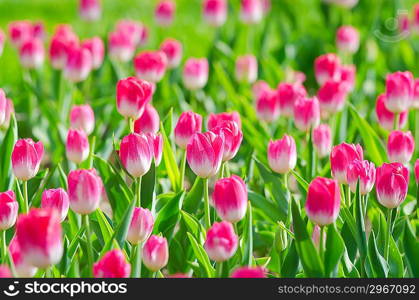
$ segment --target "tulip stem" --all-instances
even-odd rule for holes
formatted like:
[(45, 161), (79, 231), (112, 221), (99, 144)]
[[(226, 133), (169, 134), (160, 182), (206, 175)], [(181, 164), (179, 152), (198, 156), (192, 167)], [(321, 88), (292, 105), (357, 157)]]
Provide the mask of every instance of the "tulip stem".
[(136, 184), (136, 202), (137, 200), (136, 205), (137, 207), (141, 207), (141, 189), (142, 181), (142, 177), (140, 177), (135, 181), (137, 181)]
[(288, 173), (286, 173), (285, 172), (284, 177), (283, 183), (286, 190), (288, 190)]
[(320, 230), (319, 245), (319, 251), (321, 260), (324, 262), (324, 232), (325, 226), (320, 226)]
[(394, 130), (398, 130), (399, 128), (399, 123), (400, 115), (399, 113), (395, 113), (394, 116)]
[(90, 145), (90, 151), (88, 159), (88, 167), (90, 170), (93, 166), (94, 151), (95, 147), (96, 140), (96, 136), (94, 136), (91, 138)]
[(83, 222), (86, 229), (86, 236), (87, 248), (88, 268), (88, 276), (91, 276), (92, 272), (93, 262), (93, 251), (91, 239), (91, 231), (90, 226), (89, 217), (86, 213), (86, 215), (83, 215)]
[(223, 262), (217, 262), (216, 265), (216, 278), (222, 278), (223, 276)]
[(210, 212), (209, 196), (208, 185), (208, 178), (204, 178), (203, 180), (204, 188), (204, 212), (205, 224), (205, 228), (208, 229), (211, 227)]
[(180, 190), (184, 190), (184, 182), (186, 166), (186, 149), (183, 153), (182, 159), (181, 162), (181, 166), (180, 183)]
[(23, 186), (23, 193), (24, 197), (23, 210), (24, 213), (28, 213), (29, 209), (28, 192), (28, 187), (27, 182), (26, 180), (22, 182)]
[(2, 235), (2, 241), (1, 258), (1, 262), (2, 260), (4, 264), (5, 263), (7, 259), (7, 251), (6, 234), (6, 230), (2, 230), (1, 237)]
[(142, 259), (141, 257), (142, 243), (141, 243), (137, 245), (133, 245), (131, 252), (131, 258), (132, 272), (131, 276), (134, 278), (141, 278)]
[(346, 189), (347, 195), (346, 203), (349, 208), (351, 204), (351, 191), (349, 185), (347, 185), (347, 191)]
[(391, 209), (387, 209), (387, 233), (385, 237), (385, 241), (384, 256), (385, 260), (388, 261), (389, 247), (391, 235), (391, 221), (392, 211)]
[(128, 119), (129, 125), (130, 133), (134, 133), (134, 122), (135, 122), (134, 118), (130, 118)]

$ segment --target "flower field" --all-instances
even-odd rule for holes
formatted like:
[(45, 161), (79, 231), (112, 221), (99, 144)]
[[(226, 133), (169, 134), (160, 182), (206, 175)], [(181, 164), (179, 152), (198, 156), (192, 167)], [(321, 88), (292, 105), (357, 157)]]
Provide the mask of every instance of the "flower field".
[(414, 1), (320, 0), (79, 0), (40, 0), (22, 1), (2, 0), (0, 10), (0, 277), (73, 278), (314, 278), (417, 278), (419, 274), (419, 78), (419, 4)]

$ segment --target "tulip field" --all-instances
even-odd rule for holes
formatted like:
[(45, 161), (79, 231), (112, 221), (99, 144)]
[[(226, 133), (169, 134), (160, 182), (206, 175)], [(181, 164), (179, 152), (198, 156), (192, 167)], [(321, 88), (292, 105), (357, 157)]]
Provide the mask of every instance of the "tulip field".
[(0, 277), (71, 278), (336, 278), (419, 278), (419, 1), (316, 0), (17, 0), (0, 1)]

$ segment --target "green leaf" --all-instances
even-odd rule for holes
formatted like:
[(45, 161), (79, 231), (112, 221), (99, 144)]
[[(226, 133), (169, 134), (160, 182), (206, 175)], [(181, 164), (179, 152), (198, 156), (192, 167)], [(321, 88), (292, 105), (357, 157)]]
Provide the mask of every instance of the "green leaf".
[(163, 137), (163, 159), (165, 167), (166, 170), (171, 183), (174, 190), (178, 191), (179, 189), (180, 174), (178, 166), (176, 162), (174, 153), (171, 146), (170, 142), (166, 134), (166, 133), (162, 123), (160, 127), (161, 128), (161, 132)]
[(295, 277), (298, 271), (299, 263), (299, 258), (296, 246), (296, 242), (292, 241), (289, 247), (287, 252), (283, 264), (282, 262), (281, 272), (281, 276), (286, 278), (290, 278)]
[(4, 137), (0, 146), (0, 191), (3, 191), (11, 189), (13, 185), (15, 177), (12, 175), (11, 168), (11, 155), (14, 146), (18, 138), (18, 129), (15, 114), (11, 114), (10, 125)]
[(336, 225), (333, 223), (328, 226), (326, 243), (325, 256), (325, 273), (326, 277), (336, 277), (338, 265), (344, 253), (345, 249), (345, 245), (343, 240), (336, 228)]
[(414, 232), (412, 227), (409, 221), (406, 221), (406, 225), (405, 226), (403, 243), (407, 262), (408, 262), (409, 269), (414, 278), (418, 278), (419, 276), (419, 254), (418, 256), (419, 243), (418, 239)]
[(243, 231), (241, 241), (243, 251), (242, 260), (242, 265), (246, 265), (250, 266), (252, 265), (253, 255), (253, 228), (252, 207), (250, 201), (249, 201), (245, 220), (243, 223)]
[(196, 177), (196, 179), (192, 187), (185, 197), (183, 208), (186, 212), (193, 213), (195, 213), (199, 207), (199, 206), (202, 202), (203, 196), (203, 181), (200, 177)]
[(206, 252), (203, 247), (199, 244), (193, 236), (193, 235), (188, 232), (187, 231), (187, 235), (193, 250), (193, 251), (200, 266), (203, 270), (204, 272), (204, 276), (209, 278), (214, 277), (214, 269), (211, 265), (209, 258)]
[(369, 238), (368, 247), (368, 253), (369, 265), (373, 274), (374, 277), (378, 277), (382, 278), (387, 277), (388, 271), (388, 266), (386, 261), (381, 255), (379, 252), (377, 247), (375, 235), (373, 231), (370, 234)]
[(181, 212), (182, 220), (188, 230), (188, 232), (192, 233), (195, 238), (201, 242), (204, 242), (205, 238), (205, 229), (195, 217), (186, 212), (182, 210)]
[(170, 242), (174, 229), (180, 218), (181, 214), (180, 214), (185, 192), (181, 191), (170, 198), (166, 204), (162, 208), (158, 213), (154, 226), (154, 233), (162, 233)]
[(154, 162), (153, 162), (149, 171), (142, 177), (141, 182), (141, 206), (144, 207), (151, 207), (154, 196), (154, 192), (156, 179), (156, 170)]

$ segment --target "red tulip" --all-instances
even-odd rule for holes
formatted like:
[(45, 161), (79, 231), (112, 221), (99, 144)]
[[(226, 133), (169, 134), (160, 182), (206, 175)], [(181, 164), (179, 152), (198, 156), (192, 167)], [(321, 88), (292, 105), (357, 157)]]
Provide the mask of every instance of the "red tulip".
[(134, 210), (131, 221), (127, 236), (127, 239), (131, 244), (136, 245), (145, 241), (148, 239), (152, 232), (154, 224), (154, 219), (152, 213), (148, 210), (137, 206)]
[(225, 0), (204, 0), (203, 5), (203, 12), (204, 20), (210, 25), (215, 27), (219, 27), (223, 25), (226, 21), (227, 17), (227, 13), (228, 9), (227, 4)]
[(149, 82), (133, 77), (128, 77), (128, 78), (119, 80), (117, 84), (116, 99), (117, 97), (117, 107), (118, 111), (122, 116), (136, 119), (140, 117), (144, 110), (148, 102), (150, 102), (152, 94), (152, 86)]
[(92, 37), (94, 38), (87, 39), (82, 42), (81, 47), (86, 49), (89, 50), (92, 58), (92, 68), (96, 70), (100, 68), (102, 64), (104, 59), (105, 49), (104, 43), (100, 37)]
[(414, 81), (413, 76), (411, 72), (397, 72), (387, 75), (386, 82), (386, 96), (384, 99), (386, 108), (390, 111), (394, 113), (401, 113), (409, 109), (412, 103), (413, 95), (413, 91)]
[(168, 262), (169, 254), (168, 244), (166, 238), (154, 235), (153, 235), (145, 242), (142, 252), (142, 256), (144, 265), (151, 271), (155, 272), (161, 269), (166, 266)]
[(410, 131), (406, 132), (400, 131), (392, 131), (388, 139), (387, 148), (388, 157), (391, 162), (399, 162), (403, 164), (408, 164), (412, 157), (414, 152), (415, 146), (415, 142), (413, 137)]
[(292, 136), (284, 135), (283, 138), (276, 141), (270, 141), (268, 145), (268, 149), (267, 153), (269, 166), (273, 171), (277, 173), (284, 174), (295, 168), (297, 160), (297, 156), (296, 145), (294, 140)]
[(308, 131), (312, 128), (314, 128), (319, 124), (320, 120), (320, 108), (318, 99), (315, 97), (311, 98), (307, 98), (303, 97), (296, 100), (294, 107), (294, 122), (297, 128), (302, 131)]
[(175, 140), (176, 143), (180, 148), (185, 149), (190, 139), (194, 133), (201, 132), (202, 126), (202, 116), (198, 114), (191, 111), (188, 111), (181, 114), (174, 130)]
[(152, 133), (156, 134), (159, 130), (160, 123), (160, 119), (158, 113), (154, 107), (149, 103), (145, 106), (145, 107), (143, 112), (139, 118), (135, 121), (134, 126), (134, 132), (137, 133), (141, 133), (145, 134), (148, 133)]
[(207, 84), (209, 68), (207, 58), (189, 58), (186, 62), (184, 66), (183, 73), (183, 83), (185, 87), (189, 90), (197, 90), (203, 88)]
[(170, 0), (161, 0), (157, 5), (155, 11), (155, 15), (156, 23), (161, 26), (165, 27), (170, 26), (173, 22), (175, 11), (175, 2), (174, 2)]
[(163, 51), (167, 58), (167, 66), (170, 70), (171, 69), (178, 67), (181, 61), (182, 57), (182, 51), (183, 51), (181, 42), (177, 40), (168, 38), (164, 40), (160, 47), (160, 50)]
[(252, 83), (256, 81), (258, 74), (258, 65), (256, 57), (253, 55), (246, 55), (242, 56), (239, 56), (236, 61), (235, 72), (235, 77), (238, 82)]
[(252, 89), (253, 97), (256, 99), (258, 99), (262, 93), (263, 93), (266, 91), (272, 91), (268, 83), (262, 80), (259, 80), (253, 84)]
[(153, 155), (153, 148), (151, 147), (147, 138), (145, 135), (141, 134), (132, 133), (124, 137), (121, 142), (119, 154), (122, 163), (129, 174), (137, 178), (142, 176), (148, 172), (150, 168)]
[(375, 166), (373, 163), (366, 160), (360, 160), (356, 159), (348, 164), (347, 171), (347, 181), (349, 185), (352, 192), (356, 193), (357, 184), (359, 180), (360, 194), (365, 195), (372, 191), (376, 178), (376, 171)]
[(159, 82), (164, 76), (167, 65), (167, 58), (163, 51), (143, 51), (137, 55), (134, 59), (134, 66), (137, 78), (143, 79), (153, 83)]
[(343, 143), (333, 147), (330, 157), (332, 176), (341, 184), (347, 183), (347, 169), (349, 164), (356, 159), (362, 161), (363, 159), (363, 150), (361, 146), (357, 144), (358, 145)]
[(8, 229), (12, 227), (16, 222), (18, 211), (19, 206), (17, 201), (16, 200), (15, 193), (11, 190), (8, 191), (0, 193), (0, 231), (3, 231)]
[(55, 209), (58, 214), (60, 217), (61, 222), (64, 221), (67, 215), (69, 208), (69, 198), (67, 192), (61, 188), (56, 188), (58, 189), (51, 189), (45, 190), (42, 194), (41, 208), (46, 208)]
[(208, 118), (207, 125), (208, 130), (212, 130), (217, 127), (221, 125), (226, 121), (235, 121), (239, 126), (240, 129), (241, 127), (241, 122), (240, 115), (238, 112), (234, 111), (229, 113), (227, 112), (220, 113), (218, 114), (212, 114), (211, 112)]
[(68, 193), (70, 205), (70, 208), (75, 212), (82, 215), (89, 214), (95, 211), (99, 206), (100, 201), (102, 196), (103, 189), (103, 185), (102, 180), (97, 174), (96, 169), (85, 170), (87, 169), (82, 169), (76, 170), (70, 172), (67, 179), (68, 183)]
[(256, 24), (260, 22), (263, 16), (263, 8), (262, 4), (260, 0), (241, 0), (240, 13), (240, 19), (243, 23), (248, 24)]
[(260, 267), (241, 267), (236, 269), (234, 269), (236, 270), (232, 273), (231, 278), (266, 278), (266, 271), (264, 268)]
[(276, 121), (279, 117), (280, 113), (280, 109), (279, 105), (278, 98), (276, 91), (272, 90), (264, 90), (259, 96), (256, 100), (256, 111), (258, 119), (267, 122), (272, 122)]
[(359, 33), (357, 29), (351, 26), (341, 26), (337, 31), (336, 36), (336, 40), (337, 48), (340, 50), (351, 54), (356, 53), (359, 47)]
[(89, 142), (86, 134), (84, 131), (75, 129), (70, 129), (68, 132), (66, 144), (66, 153), (68, 160), (69, 160), (77, 164), (81, 163), (87, 159), (89, 155)]
[(43, 65), (45, 56), (45, 52), (44, 47), (42, 41), (36, 38), (32, 38), (24, 41), (22, 43), (19, 50), (20, 61), (23, 67), (27, 69), (38, 69)]
[(123, 252), (118, 249), (113, 249), (115, 250), (108, 251), (99, 261), (94, 264), (93, 269), (93, 273), (95, 278), (127, 278), (130, 276), (131, 266), (127, 261)]
[(326, 124), (322, 124), (313, 129), (313, 132), (312, 141), (315, 148), (319, 157), (324, 157), (330, 154), (331, 149), (332, 145), (331, 135), (331, 131), (330, 127)]
[(204, 247), (210, 259), (218, 262), (222, 262), (227, 260), (231, 258), (235, 253), (237, 249), (238, 245), (238, 236), (235, 234), (233, 226), (231, 223), (224, 221), (219, 223), (215, 222), (209, 230), (208, 230)]
[(223, 161), (228, 161), (235, 157), (240, 147), (243, 138), (243, 134), (239, 127), (237, 123), (233, 121), (225, 121), (223, 124), (211, 130), (213, 132), (224, 137), (224, 146)]
[(382, 166), (377, 168), (376, 175), (376, 183), (377, 199), (379, 203), (388, 208), (394, 208), (398, 206), (405, 200), (407, 193), (409, 182), (409, 171), (406, 167), (399, 163), (384, 163)]
[(88, 21), (95, 21), (101, 18), (101, 8), (100, 1), (98, 0), (80, 0), (79, 11), (80, 17), (85, 20)]
[(318, 83), (321, 87), (327, 80), (339, 80), (341, 76), (340, 72), (341, 64), (340, 59), (334, 54), (330, 53), (328, 54), (322, 55), (316, 58), (314, 67), (315, 71), (315, 76)]
[(277, 88), (277, 92), (280, 110), (282, 115), (288, 117), (293, 116), (294, 107), (295, 103), (299, 98), (306, 97), (307, 93), (303, 85), (297, 84), (284, 83), (280, 83)]
[(116, 32), (120, 33), (127, 37), (131, 39), (134, 50), (136, 46), (140, 46), (141, 45), (144, 33), (146, 30), (145, 26), (139, 22), (127, 19), (122, 19), (124, 20), (119, 20), (116, 25)]
[[(394, 127), (394, 122), (395, 114), (387, 109), (385, 105), (386, 99), (385, 101), (386, 95), (382, 94), (378, 96), (375, 110), (378, 121), (381, 127), (385, 129), (391, 131)], [(405, 111), (399, 114), (399, 122), (398, 126), (401, 128), (404, 127), (407, 121), (407, 117), (408, 115), (407, 111)]]
[(73, 106), (70, 113), (70, 124), (71, 128), (75, 129), (82, 130), (88, 135), (89, 135), (93, 132), (95, 124), (95, 118), (94, 113), (90, 105), (87, 104), (83, 105)]
[(42, 142), (35, 143), (32, 139), (20, 139), (15, 143), (11, 157), (12, 161), (12, 166), (14, 175), (19, 179), (26, 181), (34, 177), (38, 172), (43, 156), (44, 152), (44, 148)]
[(66, 78), (72, 82), (80, 82), (86, 79), (91, 71), (93, 66), (93, 62), (91, 52), (85, 48), (79, 47), (70, 47), (67, 51), (67, 61), (64, 67), (64, 73), (63, 73)]

